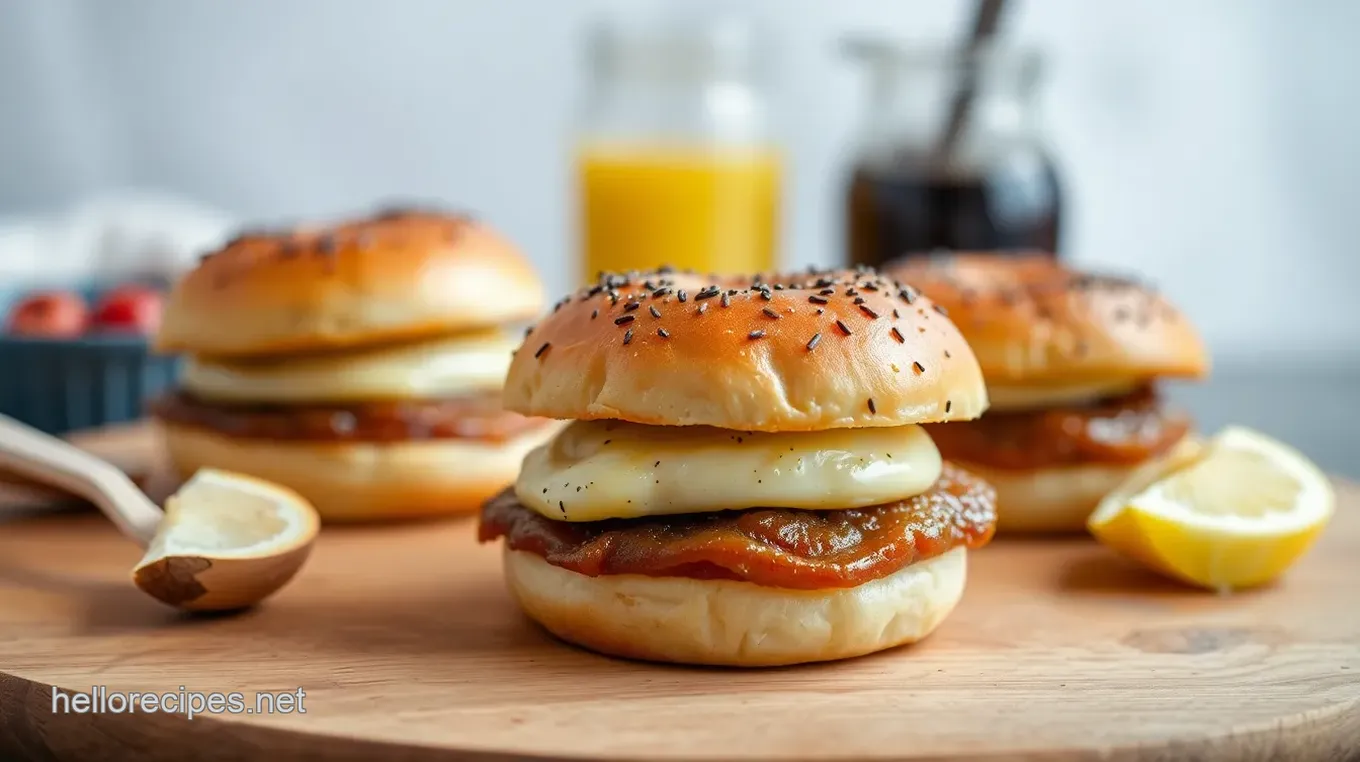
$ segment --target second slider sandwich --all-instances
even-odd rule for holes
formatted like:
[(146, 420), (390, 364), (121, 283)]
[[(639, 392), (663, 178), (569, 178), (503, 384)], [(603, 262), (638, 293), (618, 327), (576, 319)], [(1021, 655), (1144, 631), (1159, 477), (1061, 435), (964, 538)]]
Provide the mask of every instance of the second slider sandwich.
[(997, 488), (1000, 531), (1083, 532), (1089, 515), (1104, 496), (1127, 479), (1139, 465), (1174, 448), (1192, 429), (1189, 418), (1165, 407), (1155, 391), (1156, 378), (1200, 378), (1208, 372), (1208, 358), (1197, 332), (1177, 309), (1153, 291), (1130, 279), (1072, 271), (1040, 253), (1003, 255), (964, 253), (916, 260), (892, 267), (892, 274), (912, 283), (945, 307), (976, 352), (988, 383), (992, 409), (978, 421), (931, 430), (945, 456), (982, 475)]
[(313, 503), (326, 521), (380, 520), (471, 511), (514, 479), (522, 456), (552, 433), (552, 422), (504, 411), (499, 389), (518, 337), (512, 325), (537, 315), (543, 292), (534, 270), (507, 240), (475, 220), (433, 211), (395, 210), (329, 226), (243, 234), (206, 258), (172, 290), (158, 341), (161, 349), (188, 353), (181, 388), (155, 403), (172, 461), (185, 475), (205, 466), (241, 472), (291, 487)]
[(959, 601), (965, 584), (965, 553), (988, 542), (995, 523), (990, 486), (944, 462), (920, 423), (975, 419), (988, 405), (979, 364), (953, 324), (916, 292), (868, 272), (813, 273), (766, 282), (665, 272), (603, 276), (599, 284), (567, 298), (534, 328), (513, 359), (504, 391), (506, 407), (524, 414), (575, 421), (528, 456), (514, 486), (486, 504), (481, 515), (481, 540), (505, 539), (505, 578), (527, 614), (567, 641), (614, 655), (683, 663), (762, 666), (847, 658), (915, 641), (934, 630)]

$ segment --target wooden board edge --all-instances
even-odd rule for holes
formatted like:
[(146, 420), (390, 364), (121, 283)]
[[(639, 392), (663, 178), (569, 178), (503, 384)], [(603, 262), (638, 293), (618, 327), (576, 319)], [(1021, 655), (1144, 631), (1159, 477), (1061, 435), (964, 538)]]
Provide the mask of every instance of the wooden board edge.
[[(606, 762), (641, 762), (646, 759), (674, 762), (713, 762), (710, 757), (695, 759), (666, 755), (630, 758), (622, 756), (547, 756), (486, 750), (441, 748), (304, 732), (217, 719), (162, 713), (111, 714), (107, 713), (69, 714), (52, 712), (53, 686), (0, 672), (0, 759), (81, 762), (128, 759), (140, 762), (181, 762), (187, 758), (205, 762), (230, 762), (267, 756), (309, 762), (367, 762), (376, 758), (391, 762), (538, 762), (555, 759)], [(991, 753), (872, 758), (878, 762), (957, 762), (961, 760), (1031, 762), (1178, 762), (1186, 759), (1234, 761), (1247, 758), (1345, 762), (1360, 759), (1360, 699), (1347, 704), (1232, 731), (1190, 739), (1177, 739), (1158, 746), (1136, 745)]]

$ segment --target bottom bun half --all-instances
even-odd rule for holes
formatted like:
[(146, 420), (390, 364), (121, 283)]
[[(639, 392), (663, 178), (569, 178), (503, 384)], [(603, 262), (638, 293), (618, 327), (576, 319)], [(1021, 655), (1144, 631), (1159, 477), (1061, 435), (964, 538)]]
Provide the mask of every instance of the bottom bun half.
[(503, 443), (436, 439), (387, 443), (282, 441), (234, 438), (205, 430), (162, 422), (166, 450), (176, 471), (184, 478), (205, 467), (237, 472), (287, 486), (311, 502), (325, 522), (360, 522), (424, 518), (477, 511), (481, 503), (514, 482), (526, 453), (551, 437), (558, 427), (549, 424)]
[(703, 665), (751, 667), (774, 666), (850, 658), (918, 641), (933, 631), (955, 607), (963, 592), (966, 576), (966, 549), (960, 547), (857, 587), (811, 591), (765, 587), (742, 581), (620, 575), (590, 577), (549, 564), (540, 555), (506, 549), (504, 563), (507, 584), (527, 614), (561, 639), (605, 654), (645, 660)]
[(954, 463), (990, 483), (996, 491), (998, 533), (1085, 533), (1087, 519), (1102, 499), (1127, 479), (1141, 463), (1118, 465), (1092, 464), (1021, 470), (999, 469), (955, 459)]

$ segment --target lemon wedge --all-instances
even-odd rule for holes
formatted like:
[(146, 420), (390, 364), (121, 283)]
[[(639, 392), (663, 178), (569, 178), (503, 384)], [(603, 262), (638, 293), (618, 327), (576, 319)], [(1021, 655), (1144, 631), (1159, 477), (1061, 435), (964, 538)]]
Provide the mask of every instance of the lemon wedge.
[(290, 489), (248, 476), (205, 468), (197, 473), (167, 500), (165, 515), (143, 557), (133, 571), (134, 582), (142, 590), (168, 604), (188, 610), (230, 610), (249, 607), (277, 591), (295, 575), (308, 556), (319, 529), (319, 517), (313, 506)]
[(1308, 550), (1335, 511), (1335, 496), (1329, 480), (1311, 461), (1294, 449), (1263, 434), (1244, 427), (1228, 427), (1207, 442), (1188, 438), (1166, 455), (1141, 467), (1103, 500), (1088, 520), (1088, 529), (1101, 543), (1155, 570), (1191, 584), (1221, 591), (1257, 586), (1277, 578)]

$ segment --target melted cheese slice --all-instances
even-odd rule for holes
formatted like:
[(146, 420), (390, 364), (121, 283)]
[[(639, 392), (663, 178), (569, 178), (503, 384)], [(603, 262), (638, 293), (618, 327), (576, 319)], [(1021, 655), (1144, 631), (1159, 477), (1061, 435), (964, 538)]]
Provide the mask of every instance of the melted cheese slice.
[(1136, 389), (1139, 382), (1125, 378), (1076, 384), (1044, 386), (1014, 387), (988, 385), (988, 394), (991, 410), (1002, 411), (1017, 411), (1042, 409), (1088, 402), (1108, 397), (1125, 395)]
[(616, 421), (576, 421), (561, 431), (552, 441), (528, 454), (514, 489), (521, 502), (548, 518), (576, 522), (765, 507), (829, 510), (869, 506), (923, 493), (933, 485), (941, 471), (941, 458), (932, 440), (920, 426), (844, 429), (819, 432), (751, 433), (704, 427), (647, 426)]
[(448, 397), (501, 389), (516, 342), (506, 335), (496, 332), (443, 338), (432, 341), (372, 348), (358, 351), (296, 356), (270, 362), (222, 363), (191, 357), (184, 364), (182, 386), (203, 399), (227, 402), (290, 403), (350, 402), (378, 399), (403, 399)]

